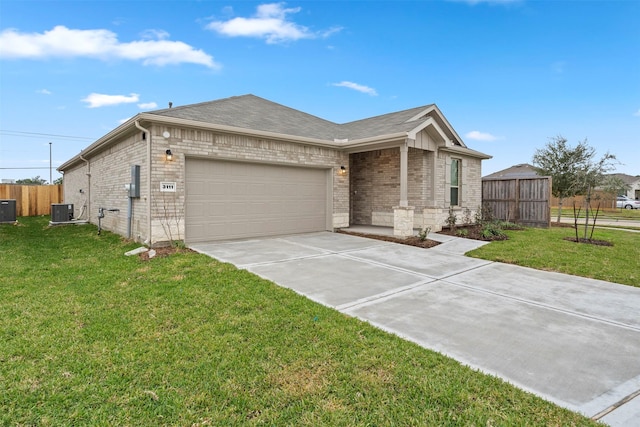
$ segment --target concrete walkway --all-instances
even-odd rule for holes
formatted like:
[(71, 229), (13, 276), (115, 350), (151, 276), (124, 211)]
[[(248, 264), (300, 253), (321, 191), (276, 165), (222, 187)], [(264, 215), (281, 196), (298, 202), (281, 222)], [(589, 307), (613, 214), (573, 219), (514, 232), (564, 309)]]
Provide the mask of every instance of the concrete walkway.
[(449, 356), (467, 365), (498, 377), (560, 405), (613, 426), (636, 426), (640, 423), (640, 367), (640, 289), (611, 283), (464, 257), (464, 253), (484, 243), (431, 233), (428, 238), (444, 241), (437, 247), (425, 249), (342, 234), (324, 232), (280, 237), (191, 245), (193, 249), (252, 272), (328, 306)]

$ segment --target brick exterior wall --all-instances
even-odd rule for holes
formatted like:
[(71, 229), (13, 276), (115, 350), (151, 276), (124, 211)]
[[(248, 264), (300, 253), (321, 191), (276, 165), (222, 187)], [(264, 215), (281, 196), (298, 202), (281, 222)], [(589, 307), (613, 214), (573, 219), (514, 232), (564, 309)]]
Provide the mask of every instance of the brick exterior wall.
[[(341, 176), (337, 173), (341, 166), (348, 166), (348, 154), (333, 149), (273, 140), (176, 127), (152, 126), (148, 128), (152, 136), (151, 161), (152, 165), (151, 182), (151, 244), (158, 245), (170, 240), (180, 240), (184, 238), (185, 170), (186, 157), (194, 157), (216, 159), (228, 159), (277, 164), (330, 168), (334, 170), (333, 179), (332, 221), (335, 228), (348, 226), (349, 205), (348, 176)], [(85, 206), (85, 211), (89, 209), (87, 219), (94, 224), (98, 223), (98, 208), (119, 209), (114, 212), (106, 211), (101, 223), (102, 228), (127, 236), (128, 193), (124, 186), (130, 182), (130, 169), (133, 164), (141, 165), (141, 197), (133, 200), (131, 237), (137, 241), (148, 242), (147, 209), (148, 189), (147, 142), (139, 131), (90, 158), (91, 177), (87, 175), (88, 167), (85, 163), (66, 171), (64, 177), (65, 203), (74, 203), (77, 217)], [(160, 182), (176, 182), (176, 193), (160, 192)], [(173, 161), (167, 161), (165, 153), (168, 148), (173, 152)], [(164, 132), (169, 132), (169, 139), (162, 136)]]
[[(408, 149), (408, 204), (415, 207), (414, 228), (431, 227), (433, 231), (440, 231), (449, 213), (449, 207), (445, 200), (449, 190), (446, 184), (447, 162), (451, 163), (451, 157), (462, 159), (460, 206), (453, 209), (461, 220), (465, 208), (472, 210), (472, 216), (481, 204), (481, 160), (465, 156), (453, 155), (443, 152), (436, 153), (413, 148)], [(398, 148), (389, 149), (350, 154), (351, 213), (350, 220), (352, 224), (387, 226), (394, 227), (394, 206), (398, 206), (400, 199), (400, 152)]]
[[(130, 134), (101, 152), (92, 154), (89, 165), (82, 162), (64, 173), (64, 201), (75, 205), (75, 218), (87, 219), (94, 224), (98, 223), (98, 207), (116, 210), (112, 212), (107, 211), (101, 222), (103, 228), (127, 236), (128, 193), (124, 186), (130, 182), (131, 165), (141, 166), (141, 198), (133, 199), (131, 237), (137, 241), (158, 244), (173, 239), (184, 239), (185, 174), (186, 157), (235, 160), (333, 169), (332, 179), (333, 193), (331, 218), (334, 228), (346, 227), (350, 224), (394, 226), (394, 207), (400, 202), (400, 150), (395, 148), (349, 154), (335, 149), (275, 140), (173, 126), (152, 125), (149, 129), (152, 135), (151, 156), (151, 195), (148, 188), (147, 141), (140, 130)], [(452, 154), (408, 148), (408, 203), (414, 207), (414, 228), (430, 226), (434, 232), (440, 230), (448, 215), (446, 173)], [(461, 206), (455, 212), (461, 216), (465, 207), (475, 212), (481, 203), (481, 160), (457, 155), (452, 156), (462, 159)], [(175, 193), (160, 192), (160, 182), (175, 182), (178, 188)], [(149, 196), (151, 199), (151, 237), (149, 231), (147, 213)], [(172, 151), (174, 159), (168, 162), (164, 156), (167, 149)], [(342, 165), (347, 166), (347, 174), (343, 176), (337, 173)], [(162, 137), (165, 132), (170, 133), (168, 138)]]
[(127, 236), (128, 192), (125, 187), (131, 180), (131, 166), (136, 164), (141, 166), (141, 198), (132, 200), (132, 221), (131, 238), (138, 240), (146, 240), (146, 206), (147, 190), (145, 185), (147, 172), (146, 161), (146, 141), (142, 140), (142, 133), (138, 132), (125, 138), (119, 143), (89, 158), (90, 167), (85, 163), (65, 172), (63, 180), (65, 203), (73, 203), (76, 218), (87, 219), (92, 223), (98, 224), (98, 208), (106, 208), (105, 217), (100, 220), (102, 228)]

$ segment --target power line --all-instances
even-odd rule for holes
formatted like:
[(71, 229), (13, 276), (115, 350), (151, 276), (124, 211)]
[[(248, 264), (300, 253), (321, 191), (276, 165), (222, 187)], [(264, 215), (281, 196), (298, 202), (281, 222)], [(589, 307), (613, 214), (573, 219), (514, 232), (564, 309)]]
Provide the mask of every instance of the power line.
[(36, 138), (57, 138), (70, 139), (85, 140), (90, 141), (95, 140), (95, 138), (87, 137), (76, 136), (53, 134), (31, 132), (7, 130), (0, 129), (0, 134), (11, 136), (16, 136)]
[(49, 167), (0, 167), (0, 170), (15, 170), (32, 169), (49, 169)]

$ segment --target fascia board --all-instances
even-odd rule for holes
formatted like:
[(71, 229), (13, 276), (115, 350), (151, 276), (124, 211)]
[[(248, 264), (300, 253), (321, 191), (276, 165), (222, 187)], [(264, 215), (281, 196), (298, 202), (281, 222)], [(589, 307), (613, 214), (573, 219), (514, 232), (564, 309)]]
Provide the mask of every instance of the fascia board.
[[(466, 147), (466, 145), (462, 139), (457, 133), (443, 114), (437, 106), (436, 103), (432, 105), (406, 121), (407, 123), (413, 121), (417, 120), (431, 112), (435, 111), (444, 124), (451, 133), (460, 144), (464, 147)], [(436, 126), (441, 134), (445, 134), (440, 127), (441, 126)], [(448, 140), (449, 138), (445, 136), (444, 139)], [(429, 119), (433, 119), (430, 116)], [(413, 135), (415, 138), (415, 133)]]
[(445, 124), (450, 132), (451, 132), (462, 146), (466, 148), (466, 145), (462, 139), (457, 133), (453, 127), (442, 113), (438, 107), (434, 103), (433, 108), (438, 114)]
[(420, 125), (408, 132), (408, 138), (415, 140), (418, 133), (430, 126), (432, 126), (442, 138), (445, 141), (450, 141), (447, 135), (433, 118), (429, 117), (423, 121)]
[(360, 139), (356, 140), (352, 140), (347, 143), (342, 145), (343, 150), (349, 153), (354, 153), (386, 148), (397, 147), (406, 142), (407, 138), (407, 132), (399, 132), (399, 133), (383, 135), (379, 136)]
[(493, 158), (493, 156), (463, 147), (457, 146), (451, 146), (449, 147), (440, 147), (438, 151), (448, 152), (450, 153), (464, 155), (485, 160)]
[(80, 156), (85, 157), (90, 157), (93, 152), (97, 151), (106, 146), (107, 146), (122, 135), (130, 131), (135, 128), (134, 123), (140, 117), (140, 113), (97, 140), (68, 161), (59, 166), (56, 170), (60, 172), (68, 168), (81, 161)]

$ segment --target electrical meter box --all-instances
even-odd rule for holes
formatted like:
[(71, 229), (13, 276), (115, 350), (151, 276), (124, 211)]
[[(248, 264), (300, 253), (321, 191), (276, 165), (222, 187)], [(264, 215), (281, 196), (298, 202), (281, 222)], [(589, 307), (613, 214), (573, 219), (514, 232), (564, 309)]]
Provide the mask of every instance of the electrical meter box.
[(9, 223), (16, 222), (16, 200), (12, 199), (6, 199), (4, 200), (0, 200), (0, 223)]
[(131, 165), (131, 178), (129, 190), (129, 197), (134, 198), (140, 198), (140, 165)]
[(51, 204), (51, 222), (64, 222), (68, 221), (73, 220), (74, 212), (74, 204)]

